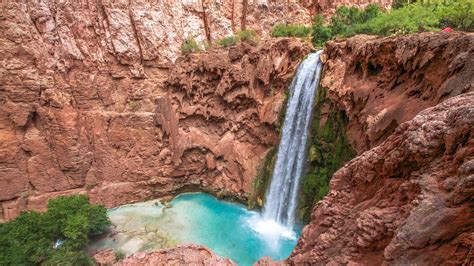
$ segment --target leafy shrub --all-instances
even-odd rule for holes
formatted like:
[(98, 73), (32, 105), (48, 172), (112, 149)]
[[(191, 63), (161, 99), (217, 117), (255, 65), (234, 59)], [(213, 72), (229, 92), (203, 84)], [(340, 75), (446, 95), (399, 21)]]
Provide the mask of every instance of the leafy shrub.
[(189, 36), (191, 37), (187, 37), (184, 42), (181, 46), (180, 49), (182, 54), (184, 54), (200, 52), (201, 50), (198, 44), (193, 37)]
[(380, 12), (379, 6), (375, 4), (372, 4), (361, 10), (355, 7), (351, 7), (349, 8), (344, 6), (337, 9), (335, 15), (331, 18), (331, 22), (330, 26), (332, 34), (336, 36), (346, 36), (354, 34), (353, 25), (364, 23), (369, 20), (374, 18), (378, 16)]
[(354, 27), (354, 33), (363, 33), (379, 35), (405, 34), (425, 31), (436, 30), (439, 23), (439, 19), (433, 9), (421, 4), (412, 4), (399, 9), (394, 10), (390, 12), (385, 12), (374, 18), (364, 23)]
[(416, 2), (415, 0), (393, 0), (392, 4), (392, 8), (395, 9), (401, 8), (409, 4)]
[(309, 36), (311, 33), (311, 28), (307, 27), (304, 25), (278, 23), (280, 24), (275, 25), (272, 30), (272, 33), (271, 33), (273, 37), (296, 37), (301, 38)]
[[(84, 249), (88, 243), (90, 236), (104, 232), (109, 227), (110, 223), (106, 214), (106, 210), (103, 206), (95, 205), (91, 205), (87, 197), (80, 195), (66, 197), (62, 196), (49, 201), (48, 205), (48, 209), (46, 213), (28, 212), (23, 213), (16, 219), (0, 225), (0, 265), (28, 265), (44, 263), (48, 265), (85, 265), (93, 263), (84, 253)], [(54, 246), (57, 241), (61, 241), (61, 245), (55, 248)]]
[(217, 41), (217, 44), (222, 46), (226, 48), (232, 46), (236, 45), (239, 41), (246, 42), (252, 45), (256, 45), (258, 42), (258, 37), (255, 31), (249, 30), (239, 30), (235, 35), (224, 37), (224, 38)]
[(90, 266), (96, 265), (92, 259), (86, 255), (85, 251), (74, 251), (61, 247), (56, 252), (55, 250), (48, 259), (41, 264), (47, 266), (59, 266), (57, 265), (65, 266), (88, 265), (92, 265)]
[(354, 7), (340, 7), (332, 17), (329, 24), (324, 24), (324, 18), (320, 16), (314, 17), (312, 26), (313, 44), (316, 46), (321, 46), (328, 40), (335, 36), (344, 37), (349, 37), (359, 33), (378, 35), (383, 35), (381, 36), (413, 33), (425, 31), (436, 31), (446, 27), (450, 27), (461, 30), (470, 31), (474, 31), (474, 2), (471, 0), (436, 0), (428, 1), (401, 0), (393, 2), (396, 9), (382, 12), (378, 6), (374, 4), (370, 5), (363, 9), (359, 9)]
[(246, 42), (252, 45), (256, 45), (258, 42), (258, 37), (255, 31), (251, 30), (238, 30), (236, 36), (237, 34), (237, 40), (239, 41)]
[(332, 35), (331, 29), (330, 28), (325, 26), (324, 23), (324, 17), (320, 15), (318, 15), (313, 18), (312, 33), (312, 41), (313, 45), (317, 47), (319, 46), (323, 46), (325, 42), (326, 42), (331, 39)]
[(468, 31), (474, 31), (474, 2), (471, 0), (452, 0), (448, 2), (437, 6), (437, 14), (440, 20), (439, 24), (440, 28), (449, 27), (461, 30)]
[(222, 46), (226, 48), (232, 46), (236, 45), (237, 43), (237, 38), (234, 36), (227, 36), (229, 37), (224, 37), (224, 38), (217, 41), (217, 44)]

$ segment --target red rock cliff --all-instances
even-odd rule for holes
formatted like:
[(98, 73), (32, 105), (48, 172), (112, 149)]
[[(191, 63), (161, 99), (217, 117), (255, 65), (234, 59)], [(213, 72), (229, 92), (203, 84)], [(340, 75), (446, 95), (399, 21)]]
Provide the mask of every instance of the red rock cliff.
[[(151, 12), (143, 6), (137, 7), (102, 5), (98, 2), (28, 2), (22, 3), (2, 3), (0, 22), (1, 85), (0, 90), (0, 188), (1, 218), (9, 219), (26, 209), (43, 209), (48, 198), (65, 193), (87, 193), (93, 201), (112, 206), (123, 203), (198, 189), (244, 198), (249, 194), (256, 165), (267, 149), (277, 142), (275, 127), (285, 90), (299, 61), (309, 52), (309, 46), (299, 41), (284, 39), (263, 42), (258, 48), (243, 44), (228, 50), (217, 48), (199, 55), (192, 55), (179, 61), (175, 69), (170, 70), (165, 63), (173, 58), (167, 54), (173, 49), (155, 42), (168, 34), (179, 34), (168, 29), (165, 34), (159, 25), (152, 23), (155, 15), (160, 18), (165, 15)], [(179, 23), (184, 15), (176, 11), (174, 15), (183, 15), (172, 22)]]
[(351, 263), (374, 264), (461, 264), (468, 265), (473, 262), (472, 251), (474, 244), (474, 216), (472, 210), (472, 202), (474, 195), (474, 127), (474, 34), (440, 34), (426, 33), (401, 37), (378, 38), (359, 36), (340, 42), (330, 42), (325, 49), (326, 62), (324, 75), (320, 89), (325, 89), (332, 106), (324, 112), (344, 112), (347, 117), (347, 138), (360, 154), (334, 174), (330, 184), (331, 191), (313, 210), (310, 224), (305, 227), (297, 246), (287, 262), (294, 265), (306, 263), (321, 264), (329, 263), (344, 264)]
[[(151, 197), (178, 189), (177, 183), (231, 192), (242, 198), (247, 192), (258, 159), (275, 140), (275, 116), (282, 102), (282, 92), (296, 65), (309, 48), (297, 42), (266, 42), (258, 49), (243, 46), (229, 52), (219, 51), (179, 63), (182, 69), (173, 70), (168, 84), (164, 85), (170, 73), (169, 69), (180, 55), (179, 46), (189, 34), (199, 41), (214, 40), (231, 34), (240, 28), (251, 28), (266, 37), (276, 22), (309, 23), (314, 12), (330, 13), (333, 7), (346, 2), (297, 1), (235, 0), (210, 1), (204, 0), (160, 1), (62, 1), (46, 0), (42, 1), (5, 1), (0, 4), (0, 52), (1, 56), (0, 99), (0, 199), (3, 218), (11, 218), (24, 209), (41, 209), (48, 197), (66, 192), (89, 193), (93, 200), (111, 206), (119, 203)], [(219, 88), (210, 87), (194, 77), (200, 77)], [(204, 166), (213, 173), (199, 173)], [(371, 1), (358, 3), (364, 5)]]

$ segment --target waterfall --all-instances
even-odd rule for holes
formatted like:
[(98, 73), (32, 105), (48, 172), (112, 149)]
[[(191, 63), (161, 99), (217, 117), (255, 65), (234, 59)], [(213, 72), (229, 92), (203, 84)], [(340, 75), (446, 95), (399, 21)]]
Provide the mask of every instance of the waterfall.
[(266, 199), (263, 214), (264, 220), (271, 220), (288, 228), (293, 228), (295, 221), (295, 214), (297, 203), (297, 197), (300, 179), (303, 171), (303, 166), (306, 154), (308, 133), (311, 122), (311, 116), (314, 97), (319, 81), (322, 65), (320, 58), (321, 51), (309, 55), (300, 65), (289, 89), (290, 91), (284, 123), (275, 166), (273, 172), (271, 183)]

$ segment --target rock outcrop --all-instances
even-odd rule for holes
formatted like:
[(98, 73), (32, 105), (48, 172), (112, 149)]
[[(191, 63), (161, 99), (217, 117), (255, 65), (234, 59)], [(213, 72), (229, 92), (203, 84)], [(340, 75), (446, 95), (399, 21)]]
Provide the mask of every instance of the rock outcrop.
[(286, 262), (295, 265), (306, 263), (323, 264), (328, 263), (345, 264), (349, 263), (376, 264), (388, 263), (399, 264), (471, 264), (472, 260), (474, 221), (472, 202), (474, 195), (473, 179), (474, 143), (473, 133), (474, 119), (474, 34), (459, 34), (425, 33), (400, 37), (378, 38), (366, 36), (359, 36), (340, 42), (330, 42), (325, 50), (326, 62), (324, 75), (320, 89), (326, 92), (326, 105), (322, 106), (320, 123), (325, 124), (330, 113), (342, 114), (347, 124), (345, 135), (359, 155), (334, 174), (330, 184), (330, 192), (313, 210), (310, 224), (306, 226), (294, 252)]
[(311, 263), (331, 263), (344, 264), (352, 262), (367, 264), (379, 264), (386, 262), (397, 264), (462, 264), (469, 265), (472, 261), (474, 218), (472, 203), (474, 196), (474, 91), (454, 97), (421, 112), (413, 119), (400, 125), (391, 136), (378, 146), (363, 153), (335, 173), (331, 181), (331, 191), (313, 210), (310, 224), (305, 227), (296, 248), (288, 260), (290, 264)]
[(161, 36), (161, 28), (147, 20), (150, 15), (133, 21), (134, 13), (142, 14), (132, 8), (125, 14), (122, 6), (103, 6), (98, 2), (81, 5), (82, 2), (28, 2), (22, 3), (2, 3), (0, 22), (1, 85), (0, 90), (0, 219), (11, 219), (23, 210), (42, 210), (49, 198), (59, 195), (75, 193), (88, 194), (92, 201), (110, 206), (197, 189), (244, 199), (249, 194), (256, 164), (277, 141), (276, 129), (278, 113), (283, 101), (285, 91), (298, 63), (309, 52), (310, 46), (296, 40), (283, 39), (264, 41), (257, 47), (241, 44), (229, 50), (214, 48), (207, 52), (180, 60), (172, 72), (160, 58), (170, 51), (165, 47), (136, 36)]
[(435, 105), (451, 97), (474, 90), (473, 80), (474, 66), (474, 33), (424, 33), (404, 36), (384, 38), (360, 35), (346, 40), (328, 42), (323, 55), (325, 62), (323, 76), (317, 96), (312, 128), (308, 161), (307, 174), (303, 179), (300, 195), (299, 214), (307, 221), (313, 205), (326, 193), (331, 176), (348, 161), (363, 152), (378, 145), (394, 132), (398, 125), (411, 119), (422, 110)]
[(379, 38), (374, 36), (361, 35), (342, 41), (333, 41), (326, 44), (324, 56), (325, 60), (324, 76), (320, 83), (321, 89), (326, 90), (326, 95), (333, 104), (324, 107), (326, 112), (335, 111), (341, 111), (347, 119), (347, 137), (351, 145), (360, 153), (379, 144), (394, 132), (398, 125), (411, 119), (422, 110), (435, 105), (450, 97), (474, 90), (474, 33), (422, 33), (404, 36)]
[(112, 264), (117, 266), (140, 265), (212, 265), (230, 266), (235, 265), (231, 260), (219, 257), (207, 248), (195, 245), (183, 245), (175, 248), (162, 250), (148, 253), (140, 253), (132, 255), (119, 262)]

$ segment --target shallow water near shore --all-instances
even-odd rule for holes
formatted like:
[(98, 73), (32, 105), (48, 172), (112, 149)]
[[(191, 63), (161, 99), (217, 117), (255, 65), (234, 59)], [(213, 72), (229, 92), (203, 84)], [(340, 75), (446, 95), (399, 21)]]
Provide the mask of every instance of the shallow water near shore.
[(270, 221), (262, 220), (257, 212), (249, 211), (239, 204), (221, 201), (210, 195), (203, 193), (190, 193), (180, 195), (167, 204), (162, 204), (157, 200), (127, 205), (111, 209), (107, 212), (118, 233), (94, 240), (89, 248), (97, 249), (110, 247), (127, 254), (156, 250), (157, 249), (173, 247), (180, 244), (194, 243), (208, 247), (219, 256), (228, 258), (240, 265), (251, 265), (262, 257), (268, 256), (275, 260), (281, 260), (288, 257), (295, 245), (300, 232), (291, 230)]

